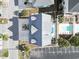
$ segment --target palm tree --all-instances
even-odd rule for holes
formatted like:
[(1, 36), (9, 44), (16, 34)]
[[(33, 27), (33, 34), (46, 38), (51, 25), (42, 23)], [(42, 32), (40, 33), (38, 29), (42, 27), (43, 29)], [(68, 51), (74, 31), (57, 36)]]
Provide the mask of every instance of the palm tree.
[[(19, 49), (22, 53), (23, 59), (27, 58), (28, 59), (30, 54), (30, 48), (24, 44), (22, 44), (18, 46)], [(24, 57), (25, 56), (27, 57)]]
[(36, 45), (30, 44), (26, 41), (19, 41), (19, 45), (17, 46), (19, 50), (21, 53), (22, 59), (26, 58), (29, 59), (30, 54), (30, 50), (35, 47), (38, 47)]
[(8, 35), (4, 34), (3, 35), (3, 40), (8, 40)]

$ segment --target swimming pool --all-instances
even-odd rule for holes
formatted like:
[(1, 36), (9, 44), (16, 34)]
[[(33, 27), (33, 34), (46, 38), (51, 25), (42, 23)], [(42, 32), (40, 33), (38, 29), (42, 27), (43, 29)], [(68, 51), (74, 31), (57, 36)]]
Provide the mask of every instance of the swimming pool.
[(58, 30), (59, 34), (67, 34), (72, 33), (73, 29), (73, 24), (65, 24), (61, 23), (63, 24), (59, 24), (59, 30), (58, 28), (59, 32)]
[[(73, 24), (59, 24), (59, 32), (72, 32), (73, 30)], [(51, 29), (53, 30), (50, 32), (55, 34), (56, 30), (56, 28), (55, 24), (53, 24)], [(79, 28), (78, 27), (78, 29), (79, 29)]]
[(67, 25), (67, 31), (72, 32), (73, 30), (73, 25), (69, 25), (68, 27)]

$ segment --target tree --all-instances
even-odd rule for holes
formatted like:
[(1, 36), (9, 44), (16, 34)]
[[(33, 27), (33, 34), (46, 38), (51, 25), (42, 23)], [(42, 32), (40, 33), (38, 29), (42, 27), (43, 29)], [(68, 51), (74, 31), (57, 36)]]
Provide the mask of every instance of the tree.
[(25, 47), (25, 51), (27, 58), (29, 58), (30, 52), (30, 48), (31, 47), (27, 46)]
[(27, 10), (22, 10), (20, 14), (18, 15), (22, 18), (30, 17), (29, 16), (29, 11)]
[(0, 34), (0, 38), (2, 38), (2, 40), (6, 40), (4, 41), (8, 40), (8, 35), (6, 34)]
[(58, 42), (59, 47), (66, 47), (70, 46), (69, 40), (68, 42), (66, 39), (60, 38), (59, 37)]
[(25, 45), (26, 44), (22, 44), (18, 46), (18, 48), (22, 53), (23, 57), (25, 54), (27, 59), (28, 59), (30, 54), (30, 47)]
[(59, 19), (59, 23), (62, 23), (64, 21), (64, 17), (63, 16), (59, 16), (58, 19)]
[(9, 54), (8, 49), (3, 49), (2, 54), (3, 57), (8, 57)]
[(4, 34), (3, 35), (3, 40), (8, 40), (8, 35)]
[(25, 49), (22, 44), (20, 45), (18, 45), (18, 49), (21, 51), (24, 51)]
[(71, 38), (70, 41), (71, 45), (74, 46), (79, 46), (79, 36), (75, 36)]
[(25, 30), (29, 30), (29, 25), (25, 24), (21, 27)]

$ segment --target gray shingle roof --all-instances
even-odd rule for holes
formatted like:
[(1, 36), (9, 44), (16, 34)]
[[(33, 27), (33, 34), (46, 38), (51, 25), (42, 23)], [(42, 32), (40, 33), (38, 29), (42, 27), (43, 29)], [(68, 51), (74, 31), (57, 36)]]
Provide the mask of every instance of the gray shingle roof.
[(79, 10), (79, 0), (69, 0), (68, 4), (69, 4), (68, 8), (70, 12), (74, 12)]

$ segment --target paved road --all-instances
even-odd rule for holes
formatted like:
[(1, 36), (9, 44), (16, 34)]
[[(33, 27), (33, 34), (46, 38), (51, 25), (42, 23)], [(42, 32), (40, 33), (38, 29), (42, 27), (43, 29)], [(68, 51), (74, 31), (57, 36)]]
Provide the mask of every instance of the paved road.
[(79, 59), (79, 48), (44, 48), (40, 49), (41, 48), (33, 50), (31, 52), (30, 59)]
[(48, 54), (44, 54), (43, 56), (37, 57), (32, 57), (29, 59), (79, 59), (79, 53), (73, 53), (67, 54), (69, 53), (65, 54), (60, 54), (62, 53), (58, 54), (55, 54), (52, 53)]

